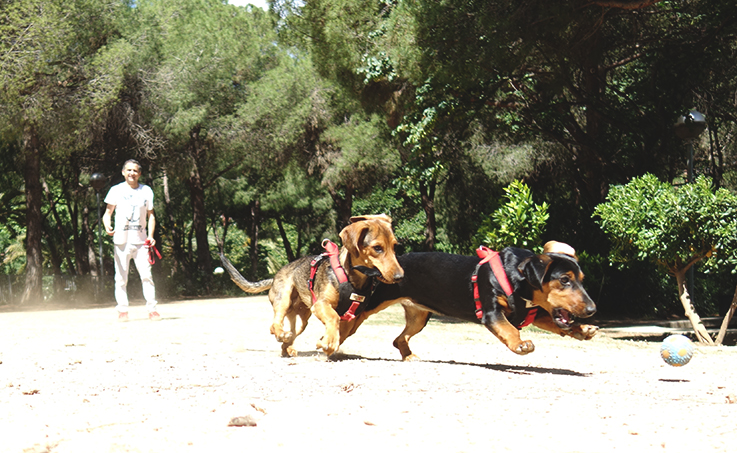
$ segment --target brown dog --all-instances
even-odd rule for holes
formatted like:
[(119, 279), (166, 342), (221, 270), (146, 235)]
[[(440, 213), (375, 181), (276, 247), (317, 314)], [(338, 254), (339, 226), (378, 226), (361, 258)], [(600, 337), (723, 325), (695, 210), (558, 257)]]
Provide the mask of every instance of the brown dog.
[[(320, 256), (308, 256), (295, 260), (278, 271), (274, 278), (255, 282), (248, 282), (221, 253), (221, 261), (233, 280), (240, 288), (249, 293), (256, 293), (269, 290), (268, 296), (274, 311), (274, 316), (270, 331), (282, 345), (282, 356), (296, 356), (297, 352), (292, 346), (297, 336), (303, 332), (312, 312), (326, 326), (325, 334), (316, 345), (328, 355), (335, 353), (342, 341), (339, 330), (340, 315), (337, 311), (345, 284), (341, 285), (329, 263), (318, 264), (313, 272), (313, 261)], [(350, 219), (351, 223), (340, 232), (342, 244), (338, 259), (348, 279), (350, 292), (370, 292), (374, 277), (385, 284), (394, 284), (404, 277), (403, 269), (397, 261), (394, 248), (397, 242), (392, 230), (390, 217), (382, 214), (354, 217)], [(312, 293), (308, 285), (312, 279)], [(285, 330), (285, 319), (289, 325)], [(297, 317), (301, 320), (298, 326)]]
[(402, 255), (397, 259), (405, 272), (404, 280), (395, 285), (380, 285), (371, 297), (369, 305), (356, 320), (341, 323), (341, 340), (353, 334), (367, 317), (397, 303), (401, 303), (405, 310), (406, 325), (404, 331), (394, 340), (394, 346), (399, 349), (403, 360), (415, 359), (408, 345), (409, 339), (424, 328), (431, 314), (435, 313), (483, 325), (516, 354), (526, 354), (534, 351), (533, 343), (520, 337), (520, 328), (530, 323), (542, 329), (581, 340), (590, 340), (597, 332), (599, 327), (577, 323), (576, 318), (591, 317), (597, 308), (582, 286), (583, 275), (573, 248), (563, 243), (551, 241), (546, 243), (542, 255), (536, 255), (529, 250), (508, 247), (499, 252), (501, 270), (498, 275), (487, 262), (478, 268), (480, 260), (476, 257), (431, 252)]

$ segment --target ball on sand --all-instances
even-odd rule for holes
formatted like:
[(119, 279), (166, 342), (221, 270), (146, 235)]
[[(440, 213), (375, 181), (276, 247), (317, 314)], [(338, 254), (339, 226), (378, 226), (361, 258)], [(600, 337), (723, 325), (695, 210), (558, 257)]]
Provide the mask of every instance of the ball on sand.
[(661, 343), (660, 354), (664, 361), (669, 365), (678, 367), (688, 364), (692, 357), (694, 352), (694, 346), (690, 339), (683, 335), (670, 335)]

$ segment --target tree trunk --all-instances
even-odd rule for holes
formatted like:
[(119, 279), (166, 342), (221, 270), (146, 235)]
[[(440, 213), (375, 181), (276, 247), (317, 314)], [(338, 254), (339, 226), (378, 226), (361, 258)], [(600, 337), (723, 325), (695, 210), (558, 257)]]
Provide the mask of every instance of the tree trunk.
[(204, 184), (201, 177), (200, 170), (200, 164), (204, 158), (201, 154), (203, 151), (199, 138), (200, 127), (195, 127), (190, 132), (189, 152), (192, 160), (191, 165), (190, 176), (186, 182), (189, 188), (193, 214), (193, 226), (197, 248), (197, 268), (202, 272), (204, 272), (206, 288), (209, 293), (212, 272), (212, 266), (209, 248), (207, 217), (205, 207), (205, 195)]
[(43, 300), (42, 284), (43, 270), (42, 244), (43, 220), (41, 209), (43, 198), (43, 193), (41, 185), (41, 153), (40, 144), (35, 129), (31, 126), (26, 126), (24, 131), (23, 144), (25, 159), (24, 177), (25, 181), (26, 211), (26, 261), (25, 289), (21, 299), (21, 304), (32, 302), (38, 303)]
[(56, 203), (50, 191), (46, 182), (42, 180), (42, 186), (46, 195), (53, 218), (56, 223), (56, 227), (61, 243), (60, 259), (63, 257), (68, 269), (69, 275), (76, 276), (76, 269), (73, 261), (69, 253), (69, 248), (66, 234), (63, 227), (63, 223), (56, 207)]
[[(99, 267), (99, 260), (96, 254), (96, 245), (99, 250), (99, 245), (94, 230), (89, 223), (89, 208), (85, 206), (82, 212), (82, 229), (83, 233), (81, 236), (86, 239), (86, 259), (85, 261), (87, 270), (92, 276), (96, 277), (100, 276), (102, 271)], [(99, 238), (99, 240), (104, 240), (103, 238)]]
[(350, 224), (350, 219), (352, 215), (353, 188), (349, 183), (344, 186), (345, 196), (341, 197), (337, 190), (328, 188), (328, 191), (333, 201), (337, 211), (338, 219), (337, 218), (338, 223), (336, 226), (338, 231), (342, 230), (345, 227)]
[(167, 214), (166, 218), (168, 222), (167, 228), (170, 232), (171, 236), (172, 258), (171, 268), (173, 273), (185, 268), (184, 263), (187, 261), (184, 253), (184, 235), (175, 218), (173, 212), (171, 205), (171, 201), (168, 182), (168, 174), (165, 167), (162, 171), (163, 175), (162, 179), (164, 198), (164, 203)]
[(687, 269), (682, 269), (675, 273), (675, 275), (677, 280), (680, 300), (684, 308), (685, 314), (691, 323), (697, 338), (700, 343), (703, 344), (714, 345), (714, 343), (691, 303), (690, 295), (689, 295), (685, 277)]
[(49, 254), (54, 276), (53, 285), (52, 284), (53, 292), (50, 298), (56, 298), (63, 291), (65, 284), (63, 277), (62, 270), (61, 272), (62, 260), (60, 254), (53, 240), (47, 232), (44, 233), (47, 241), (47, 247)]
[[(89, 225), (89, 210), (88, 206), (84, 206), (81, 210), (80, 216), (81, 224), (76, 219), (72, 222), (76, 231), (74, 239), (75, 259), (77, 267), (77, 271), (79, 275), (90, 275), (92, 267), (94, 264), (94, 253), (90, 256), (89, 252), (94, 250), (95, 240), (95, 236), (90, 234)], [(78, 211), (79, 210), (75, 210), (75, 218)]]
[(190, 177), (187, 182), (190, 192), (191, 201), (193, 212), (193, 226), (197, 248), (197, 266), (199, 270), (206, 273), (206, 275), (210, 275), (212, 270), (208, 239), (206, 214), (205, 207), (205, 194), (197, 167), (192, 170)]
[(734, 314), (737, 309), (737, 289), (736, 287), (732, 302), (728, 311), (725, 315), (715, 342), (716, 345), (721, 345), (726, 334), (727, 329), (730, 322)]
[(296, 258), (283, 225), (283, 223), (280, 217), (277, 217), (276, 220), (279, 232), (283, 242), (288, 261), (291, 262), (295, 260)]

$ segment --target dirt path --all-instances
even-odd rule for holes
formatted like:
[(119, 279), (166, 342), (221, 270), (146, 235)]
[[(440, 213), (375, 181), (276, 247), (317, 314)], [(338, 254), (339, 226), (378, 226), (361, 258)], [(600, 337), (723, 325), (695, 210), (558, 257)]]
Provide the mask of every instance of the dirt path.
[[(389, 310), (369, 320), (331, 362), (312, 350), (323, 328), (315, 318), (296, 344), (301, 353), (296, 359), (280, 359), (278, 343), (267, 333), (272, 310), (265, 297), (168, 303), (161, 306), (162, 322), (147, 321), (142, 305), (132, 308), (130, 323), (117, 323), (113, 308), (0, 313), (0, 452), (230, 452), (311, 451), (318, 446), (352, 452), (400, 451), (491, 452), (725, 452), (737, 449), (737, 405), (726, 402), (737, 393), (737, 348), (699, 349), (689, 366), (672, 369), (659, 360), (658, 344), (615, 340), (601, 336), (588, 343), (525, 330), (522, 336), (534, 340), (537, 350), (528, 356), (514, 356), (481, 326), (433, 321), (412, 342), (412, 348), (424, 361), (403, 363), (390, 343), (401, 329), (401, 310)], [(229, 420), (238, 416), (250, 416), (258, 426), (228, 427)]]

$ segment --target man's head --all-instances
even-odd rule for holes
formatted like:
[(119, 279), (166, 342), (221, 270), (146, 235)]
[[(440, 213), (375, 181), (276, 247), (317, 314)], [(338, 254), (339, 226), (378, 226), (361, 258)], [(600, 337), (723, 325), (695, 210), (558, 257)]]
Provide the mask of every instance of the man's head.
[(123, 164), (122, 174), (129, 185), (134, 188), (138, 187), (138, 181), (140, 177), (141, 173), (141, 167), (139, 162), (133, 159), (129, 159)]

